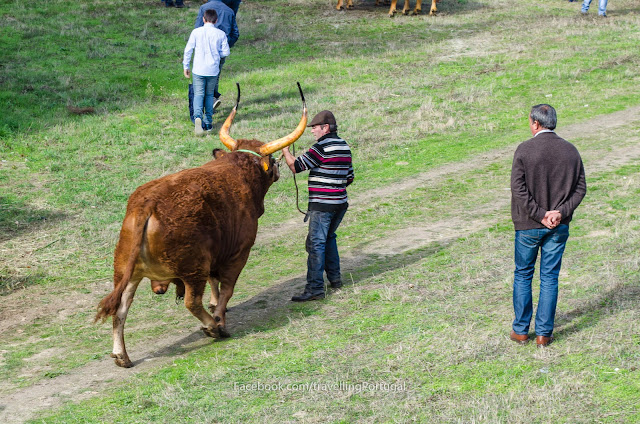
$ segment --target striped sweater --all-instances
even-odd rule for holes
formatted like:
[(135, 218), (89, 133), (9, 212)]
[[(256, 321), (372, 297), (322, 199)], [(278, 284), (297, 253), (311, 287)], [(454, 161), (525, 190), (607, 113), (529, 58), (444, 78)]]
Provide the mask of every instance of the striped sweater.
[(348, 200), (346, 188), (354, 180), (351, 151), (346, 141), (338, 137), (336, 133), (329, 133), (319, 139), (310, 149), (295, 160), (294, 166), (297, 173), (309, 170), (308, 186), (309, 194), (309, 210), (326, 211), (334, 211), (348, 208)]

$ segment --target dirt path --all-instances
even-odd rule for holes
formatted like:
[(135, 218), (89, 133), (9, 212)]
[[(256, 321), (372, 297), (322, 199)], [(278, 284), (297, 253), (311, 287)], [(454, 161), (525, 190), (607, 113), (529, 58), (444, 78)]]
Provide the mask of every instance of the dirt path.
[[(203, 336), (195, 320), (193, 330), (159, 340), (156, 344), (143, 343), (131, 346), (135, 367), (131, 369), (118, 368), (108, 359), (92, 362), (65, 375), (40, 381), (32, 386), (15, 391), (0, 400), (0, 423), (21, 423), (31, 418), (40, 411), (54, 409), (71, 400), (78, 401), (98, 395), (107, 388), (119, 384), (131, 376), (171, 362), (176, 357), (212, 343), (211, 339)], [(493, 223), (492, 217), (478, 217), (474, 210), (458, 210), (455, 220), (432, 222), (427, 226), (406, 228), (389, 233), (360, 250), (353, 249), (343, 256), (344, 273), (355, 272), (374, 261), (376, 257), (395, 256), (399, 259), (405, 252), (429, 245), (434, 242), (444, 244), (487, 227)], [(254, 323), (279, 314), (287, 307), (291, 295), (304, 287), (304, 274), (274, 285), (246, 301), (231, 308), (228, 314), (229, 329), (233, 334), (251, 329)], [(380, 198), (387, 198), (392, 194), (440, 182), (449, 175), (482, 168), (496, 161), (506, 160), (513, 154), (514, 146), (482, 155), (463, 163), (448, 164), (370, 193), (363, 193), (352, 201), (353, 209), (358, 210), (373, 204)], [(594, 175), (640, 158), (640, 137), (635, 135), (624, 142), (618, 143), (606, 151), (582, 151), (583, 158), (590, 163), (589, 174)], [(558, 133), (569, 140), (600, 133), (604, 138), (608, 132), (640, 120), (640, 106), (590, 120), (590, 126), (576, 125), (558, 129)], [(68, 304), (60, 308), (48, 308), (56, 316), (90, 308), (97, 293), (107, 292), (110, 288), (104, 283), (96, 283), (92, 294), (80, 298), (70, 312)], [(267, 231), (263, 229), (256, 243), (267, 243), (281, 234), (301, 227), (300, 218), (295, 218)], [(39, 318), (18, 313), (23, 309), (16, 305), (8, 312), (6, 307), (2, 315), (12, 318), (3, 321), (3, 332)], [(496, 187), (491, 194), (493, 209), (502, 209), (508, 205), (510, 197), (505, 187)], [(4, 298), (4, 303), (20, 305), (37, 294), (38, 289), (27, 289)], [(468, 201), (473, 202), (474, 194), (470, 194)]]

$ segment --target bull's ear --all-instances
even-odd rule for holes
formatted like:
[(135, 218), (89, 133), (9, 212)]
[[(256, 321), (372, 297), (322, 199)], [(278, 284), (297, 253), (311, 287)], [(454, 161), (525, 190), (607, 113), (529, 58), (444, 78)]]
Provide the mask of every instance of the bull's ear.
[(268, 156), (261, 158), (261, 164), (265, 172), (268, 172), (270, 164), (270, 157)]
[(221, 149), (215, 148), (217, 149), (213, 149), (212, 154), (212, 155), (214, 159), (218, 159), (225, 155), (227, 153)]

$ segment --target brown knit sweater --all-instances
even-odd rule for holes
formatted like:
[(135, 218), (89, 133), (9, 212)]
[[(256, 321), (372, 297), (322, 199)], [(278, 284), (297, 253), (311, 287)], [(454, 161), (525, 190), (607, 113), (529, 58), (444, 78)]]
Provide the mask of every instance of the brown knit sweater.
[(580, 155), (574, 146), (553, 132), (544, 132), (520, 144), (516, 150), (512, 166), (511, 183), (512, 200), (511, 205), (512, 219), (516, 230), (523, 230), (539, 228), (546, 228), (540, 223), (548, 210), (559, 210), (562, 215), (561, 224), (567, 224), (571, 221), (573, 213), (586, 194), (586, 185), (584, 168)]

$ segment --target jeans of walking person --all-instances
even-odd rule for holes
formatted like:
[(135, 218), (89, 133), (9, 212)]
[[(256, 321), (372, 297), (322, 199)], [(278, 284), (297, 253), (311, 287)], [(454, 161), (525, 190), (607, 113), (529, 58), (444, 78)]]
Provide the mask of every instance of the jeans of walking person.
[[(201, 118), (204, 128), (210, 128), (212, 124), (212, 120), (214, 99), (214, 90), (217, 84), (218, 76), (200, 76), (192, 73), (193, 83), (194, 100), (193, 103), (193, 119)], [(203, 106), (204, 108), (204, 119), (203, 116)]]
[(513, 291), (513, 302), (515, 317), (512, 327), (515, 333), (523, 335), (528, 333), (533, 311), (532, 298), (532, 282), (536, 259), (540, 249), (540, 293), (535, 321), (535, 332), (537, 336), (551, 336), (553, 332), (558, 293), (558, 280), (563, 254), (569, 234), (569, 226), (563, 224), (553, 229), (541, 229), (517, 230), (515, 236), (515, 265)]
[(347, 209), (333, 212), (313, 211), (308, 211), (307, 216), (309, 223), (309, 232), (306, 241), (306, 249), (308, 253), (307, 269), (307, 283), (305, 291), (314, 295), (324, 294), (325, 290), (324, 279), (323, 275), (326, 272), (329, 282), (336, 282), (341, 281), (340, 264), (336, 238), (336, 231), (342, 220), (345, 214)]
[[(609, 0), (598, 0), (599, 5), (598, 8), (598, 14), (602, 16), (602, 15), (606, 15), (606, 9), (608, 1)], [(587, 12), (592, 1), (593, 0), (584, 0), (583, 2), (582, 9), (582, 13), (587, 13)]]

